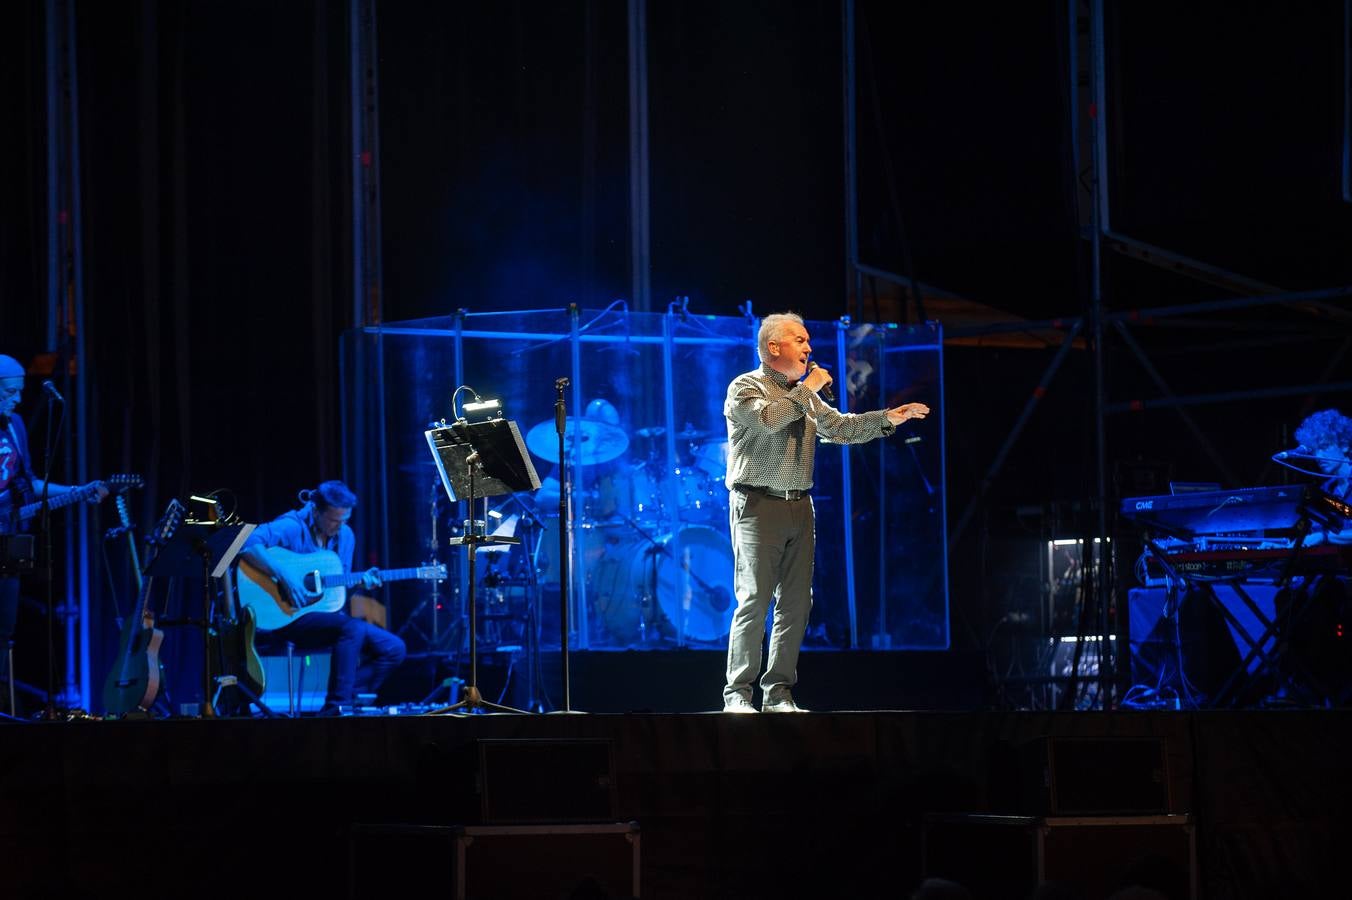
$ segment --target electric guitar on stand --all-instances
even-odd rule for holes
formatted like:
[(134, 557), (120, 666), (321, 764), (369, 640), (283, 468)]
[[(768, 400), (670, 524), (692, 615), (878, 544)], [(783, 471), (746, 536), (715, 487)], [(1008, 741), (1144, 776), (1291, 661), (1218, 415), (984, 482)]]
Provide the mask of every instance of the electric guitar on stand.
[[(275, 630), (310, 612), (319, 611), (332, 612), (342, 609), (346, 601), (346, 589), (362, 582), (365, 572), (345, 573), (338, 554), (328, 549), (302, 555), (278, 546), (264, 549), (274, 571), (299, 583), (306, 596), (306, 602), (297, 608), (276, 582), (242, 556), (238, 568), (238, 591), (240, 604), (253, 610), (258, 630)], [(412, 568), (377, 570), (382, 583), (412, 579), (441, 581), (447, 579), (447, 569), (443, 563)]]

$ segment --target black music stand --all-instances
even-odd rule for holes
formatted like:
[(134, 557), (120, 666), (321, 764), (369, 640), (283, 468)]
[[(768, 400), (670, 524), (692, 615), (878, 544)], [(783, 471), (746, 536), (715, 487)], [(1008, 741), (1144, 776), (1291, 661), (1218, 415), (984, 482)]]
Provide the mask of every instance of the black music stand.
[(463, 700), (428, 713), (440, 714), (458, 711), (472, 712), (482, 709), (501, 712), (521, 713), (525, 711), (483, 700), (477, 685), (477, 635), (476, 548), (484, 544), (520, 544), (521, 538), (486, 535), (483, 520), (476, 519), (474, 507), (477, 499), (539, 489), (540, 482), (516, 422), (495, 418), (486, 422), (471, 423), (461, 420), (451, 425), (429, 429), (425, 435), (449, 498), (453, 501), (468, 500), (469, 516), (463, 537), (449, 539), (449, 545), (468, 547), (468, 585), (470, 656), (470, 677), (465, 685)]
[[(179, 526), (167, 542), (158, 546), (156, 554), (145, 566), (144, 574), (157, 577), (201, 578), (203, 583), (203, 607), (201, 620), (183, 619), (171, 624), (192, 624), (201, 626), (203, 638), (203, 717), (214, 717), (210, 645), (212, 625), (211, 602), (211, 579), (223, 576), (256, 526), (244, 523), (222, 524), (211, 522), (188, 521)], [(235, 683), (236, 687), (262, 707), (262, 702), (242, 685)]]

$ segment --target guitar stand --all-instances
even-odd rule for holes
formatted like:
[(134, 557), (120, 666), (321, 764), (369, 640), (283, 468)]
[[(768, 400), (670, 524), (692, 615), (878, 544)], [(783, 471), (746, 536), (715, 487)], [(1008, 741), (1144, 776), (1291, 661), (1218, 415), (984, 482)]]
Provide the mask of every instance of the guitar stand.
[(237, 676), (231, 675), (216, 676), (214, 680), (217, 686), (210, 705), (213, 711), (219, 709), (219, 702), (222, 691), (228, 687), (233, 688), (241, 693), (268, 718), (284, 717), (265, 704), (261, 698), (245, 685), (240, 683)]

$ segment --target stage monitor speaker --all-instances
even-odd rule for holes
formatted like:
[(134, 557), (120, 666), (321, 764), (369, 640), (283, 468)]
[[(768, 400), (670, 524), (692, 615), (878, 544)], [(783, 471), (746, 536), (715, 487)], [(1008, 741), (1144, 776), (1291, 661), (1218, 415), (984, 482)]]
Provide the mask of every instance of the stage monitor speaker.
[(482, 826), (441, 826), (398, 824), (353, 824), (349, 838), (348, 895), (352, 898), (422, 896), (434, 885), (437, 896), (463, 899), (530, 900), (543, 897), (641, 897), (641, 835), (637, 822), (594, 824)]
[(1198, 897), (1195, 830), (1190, 816), (1038, 817), (975, 815), (929, 815), (922, 824), (922, 867), (925, 877), (943, 878), (961, 883), (975, 900), (1001, 900), (1030, 897), (1042, 883), (1053, 883), (1067, 890), (1067, 895), (1090, 900), (1104, 900), (1118, 890), (1132, 885), (1154, 889), (1169, 900), (1188, 900)]
[(479, 759), (478, 780), (482, 810), (482, 821), (487, 824), (609, 822), (616, 818), (616, 788), (613, 773), (613, 750), (610, 740), (588, 739), (544, 740), (539, 739), (481, 740), (477, 742)]
[(1171, 811), (1171, 797), (1166, 743), (1162, 737), (1110, 737), (1050, 736), (1027, 742), (1018, 748), (1021, 788), (1018, 812), (1028, 815), (1051, 815), (1162, 814)]

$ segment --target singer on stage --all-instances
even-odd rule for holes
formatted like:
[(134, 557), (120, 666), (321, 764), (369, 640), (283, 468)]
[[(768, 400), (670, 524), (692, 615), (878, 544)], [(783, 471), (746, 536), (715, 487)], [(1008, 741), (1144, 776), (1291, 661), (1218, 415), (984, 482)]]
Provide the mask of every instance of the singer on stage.
[(811, 607), (815, 541), (815, 515), (811, 497), (815, 448), (818, 435), (840, 444), (862, 443), (890, 434), (905, 420), (924, 418), (930, 409), (921, 402), (860, 414), (842, 414), (830, 405), (832, 376), (810, 361), (810, 338), (801, 317), (790, 312), (764, 317), (756, 337), (761, 368), (736, 377), (729, 386), (724, 405), (729, 438), (726, 484), (730, 492), (729, 517), (735, 569), (734, 584), (737, 602), (729, 637), (724, 712), (753, 713), (752, 689), (760, 667), (765, 615), (775, 599), (767, 668), (761, 680), (763, 712), (801, 712), (790, 693), (797, 680), (796, 666)]

